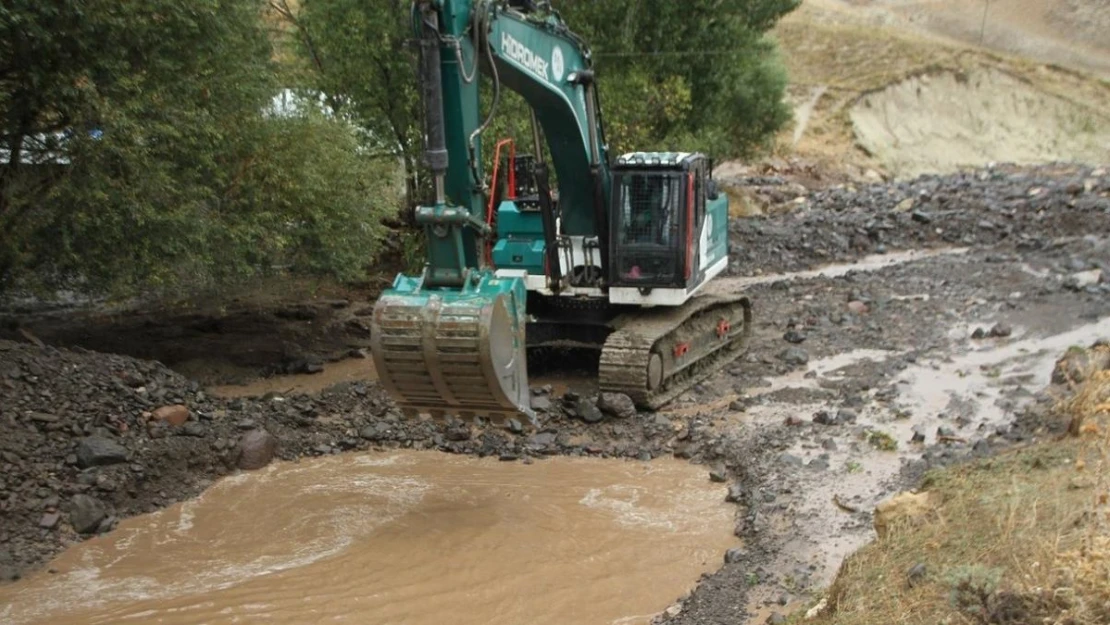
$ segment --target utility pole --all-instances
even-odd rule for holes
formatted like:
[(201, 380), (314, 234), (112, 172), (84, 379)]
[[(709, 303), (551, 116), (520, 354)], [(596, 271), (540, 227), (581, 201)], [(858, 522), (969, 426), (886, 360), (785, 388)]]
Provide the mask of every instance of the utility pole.
[(984, 0), (984, 8), (981, 25), (980, 40), (980, 45), (984, 44), (985, 34), (985, 28), (990, 4), (990, 0)]

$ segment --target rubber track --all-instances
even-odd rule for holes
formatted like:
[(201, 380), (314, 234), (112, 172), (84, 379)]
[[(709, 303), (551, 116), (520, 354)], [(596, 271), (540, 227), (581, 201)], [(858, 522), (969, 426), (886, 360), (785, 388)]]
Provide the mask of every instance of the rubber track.
[[(599, 371), (599, 386), (601, 391), (625, 393), (641, 409), (657, 410), (733, 361), (745, 351), (751, 332), (751, 308), (749, 300), (742, 296), (701, 295), (677, 308), (657, 309), (630, 315), (615, 320), (616, 329), (609, 337), (602, 350)], [(648, 363), (653, 347), (661, 343), (668, 349), (672, 342), (667, 339), (684, 328), (696, 322), (703, 313), (719, 314), (722, 309), (728, 310), (733, 323), (729, 341), (692, 364), (665, 379), (658, 389), (653, 392), (648, 390), (647, 381)], [(737, 318), (742, 318), (742, 328), (736, 328)]]

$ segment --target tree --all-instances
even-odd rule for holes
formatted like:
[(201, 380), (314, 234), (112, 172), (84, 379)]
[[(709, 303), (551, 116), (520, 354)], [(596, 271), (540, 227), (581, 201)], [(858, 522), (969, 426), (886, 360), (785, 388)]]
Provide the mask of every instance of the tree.
[[(684, 149), (708, 151), (718, 157), (749, 155), (762, 147), (791, 117), (783, 101), (786, 79), (773, 43), (764, 35), (780, 18), (801, 4), (798, 0), (555, 0), (551, 4), (594, 49), (607, 135), (616, 153), (624, 149)], [(415, 198), (421, 146), (420, 110), (414, 64), (405, 43), (411, 36), (410, 0), (302, 0), (295, 11), (287, 0), (270, 1), (294, 32), (309, 85), (329, 95), (334, 106), (368, 131), (376, 148), (402, 157), (409, 175), (409, 199)], [(495, 124), (483, 137), (485, 145), (508, 132), (526, 130), (527, 113), (521, 98), (503, 96)]]
[(607, 108), (612, 141), (618, 149), (683, 149), (708, 151), (720, 157), (748, 155), (765, 146), (768, 140), (789, 121), (791, 113), (783, 100), (787, 79), (777, 56), (776, 46), (765, 35), (781, 18), (799, 6), (801, 0), (687, 0), (679, 3), (666, 0), (563, 0), (554, 4), (572, 28), (591, 44), (595, 56), (602, 104)]
[(365, 130), (364, 141), (372, 151), (386, 157), (402, 159), (406, 175), (406, 194), (410, 202), (415, 201), (419, 185), (419, 165), (423, 137), (417, 77), (411, 51), (406, 44), (412, 36), (411, 17), (411, 0), (305, 0), (292, 4), (287, 0), (270, 0), (271, 7), (292, 31), (304, 66), (299, 81), (311, 91), (324, 94), (331, 108), (339, 115), (350, 120)]
[(141, 3), (92, 0), (49, 2), (11, 0), (0, 11), (0, 114), (3, 122), (0, 157), (0, 290), (37, 283), (47, 286), (76, 285), (83, 289), (131, 292), (152, 287), (191, 286), (289, 267), (350, 277), (370, 260), (383, 233), (379, 218), (392, 201), (382, 166), (367, 162), (353, 128), (306, 106), (290, 116), (265, 115), (277, 88), (269, 35), (261, 19), (261, 1), (151, 0)]

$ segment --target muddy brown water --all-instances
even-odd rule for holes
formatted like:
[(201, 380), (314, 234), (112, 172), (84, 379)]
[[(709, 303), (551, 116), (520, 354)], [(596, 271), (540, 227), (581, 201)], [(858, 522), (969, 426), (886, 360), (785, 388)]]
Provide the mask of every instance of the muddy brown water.
[(378, 379), (373, 361), (367, 358), (354, 358), (324, 364), (321, 372), (314, 374), (293, 374), (259, 378), (245, 384), (223, 385), (212, 387), (211, 390), (216, 396), (229, 398), (238, 397), (259, 397), (268, 393), (287, 394), (296, 393), (315, 394), (333, 385), (345, 382), (374, 381)]
[(114, 532), (73, 546), (49, 565), (56, 573), (45, 572), (0, 589), (0, 622), (10, 625), (119, 623), (180, 625), (237, 623), (514, 624), (643, 624), (694, 585), (700, 574), (718, 568), (724, 551), (738, 543), (732, 534), (734, 507), (724, 503), (724, 488), (708, 481), (704, 469), (679, 461), (636, 462), (555, 457), (528, 465), (424, 452), (355, 454), (274, 465), (260, 472), (226, 477), (195, 500), (122, 522)]

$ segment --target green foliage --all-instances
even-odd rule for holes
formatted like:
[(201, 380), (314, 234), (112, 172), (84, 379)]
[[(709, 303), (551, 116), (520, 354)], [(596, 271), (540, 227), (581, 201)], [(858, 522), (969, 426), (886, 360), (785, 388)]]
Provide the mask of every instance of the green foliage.
[[(268, 34), (261, 20), (262, 2), (203, 0), (181, 3), (169, 0), (130, 3), (93, 0), (44, 3), (15, 0), (0, 10), (0, 113), (3, 124), (2, 146), (12, 155), (0, 167), (0, 288), (77, 286), (85, 290), (127, 293), (152, 287), (174, 288), (254, 275), (281, 268), (351, 277), (370, 259), (384, 231), (378, 220), (389, 199), (384, 163), (368, 163), (351, 128), (310, 110), (287, 117), (267, 117), (262, 113), (277, 89)], [(53, 155), (62, 157), (51, 164), (26, 163)], [(43, 146), (36, 145), (44, 134), (51, 139)]]
[[(679, 149), (707, 151), (718, 157), (747, 155), (762, 148), (791, 117), (783, 98), (787, 79), (773, 43), (763, 35), (782, 17), (800, 4), (800, 0), (555, 0), (552, 4), (594, 50), (607, 137), (615, 153), (631, 149)], [(282, 18), (294, 35), (308, 85), (330, 95), (329, 103), (366, 130), (379, 151), (402, 157), (413, 176), (407, 181), (410, 197), (420, 189), (415, 173), (420, 160), (421, 138), (420, 110), (415, 67), (404, 42), (411, 37), (410, 0), (303, 0), (298, 4), (275, 0)], [(487, 160), (495, 139), (512, 135), (526, 146), (529, 135), (527, 107), (515, 94), (503, 93), (493, 127), (483, 136)], [(492, 90), (485, 80), (484, 96)]]
[(976, 564), (958, 566), (945, 573), (945, 581), (949, 588), (949, 604), (962, 612), (980, 615), (988, 614), (992, 598), (998, 590), (1004, 572), (1001, 568), (984, 566)]
[(869, 445), (876, 449), (883, 451), (896, 451), (898, 445), (893, 436), (886, 432), (878, 430), (868, 430), (863, 434)]
[(682, 149), (707, 151), (719, 157), (746, 155), (765, 146), (775, 132), (790, 120), (790, 111), (783, 101), (787, 78), (773, 42), (764, 35), (782, 17), (799, 6), (800, 0), (690, 0), (678, 3), (665, 0), (563, 0), (554, 4), (567, 21), (593, 48), (611, 141), (618, 152), (628, 149)]
[(291, 30), (302, 60), (302, 80), (306, 87), (327, 95), (329, 104), (337, 113), (365, 130), (364, 140), (375, 154), (403, 159), (408, 174), (407, 191), (411, 197), (418, 189), (417, 165), (422, 147), (422, 127), (417, 76), (412, 52), (406, 45), (412, 36), (411, 15), (411, 0), (302, 0), (298, 3), (275, 0), (279, 16)]

